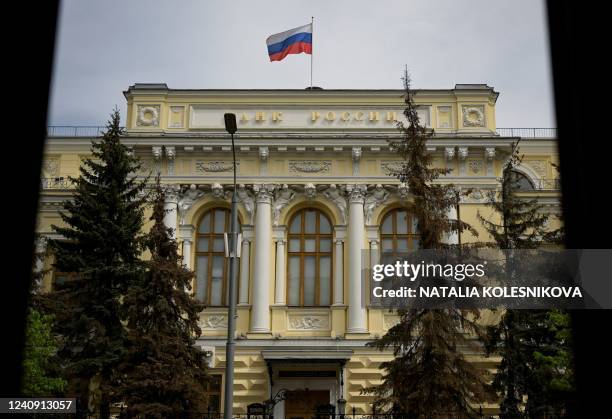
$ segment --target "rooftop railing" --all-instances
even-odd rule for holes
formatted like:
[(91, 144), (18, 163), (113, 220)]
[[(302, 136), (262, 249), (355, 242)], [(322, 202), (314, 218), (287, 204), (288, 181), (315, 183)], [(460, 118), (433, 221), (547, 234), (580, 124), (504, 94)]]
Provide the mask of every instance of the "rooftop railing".
[[(105, 126), (47, 126), (47, 137), (99, 137), (106, 128)], [(505, 137), (518, 137), (527, 139), (538, 138), (557, 138), (557, 128), (496, 128), (496, 134)]]
[(529, 139), (532, 138), (557, 138), (557, 128), (497, 128), (496, 133), (501, 136), (508, 137), (517, 137)]

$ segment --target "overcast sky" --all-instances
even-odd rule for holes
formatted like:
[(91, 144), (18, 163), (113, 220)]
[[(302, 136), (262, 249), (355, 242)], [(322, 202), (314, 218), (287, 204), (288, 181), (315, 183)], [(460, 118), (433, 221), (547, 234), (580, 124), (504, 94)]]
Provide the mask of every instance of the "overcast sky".
[(125, 116), (125, 100), (121, 92), (134, 83), (166, 82), (170, 88), (305, 88), (310, 82), (310, 56), (292, 54), (280, 62), (269, 62), (265, 41), (269, 35), (309, 23), (314, 15), (314, 84), (326, 88), (356, 88), (361, 89), (400, 88), (404, 64), (408, 65), (414, 88), (451, 88), (457, 83), (486, 83), (500, 93), (496, 111), (498, 127), (555, 127), (548, 41), (544, 2), (539, 0), (402, 0), (368, 1), (356, 0), (217, 0), (164, 1), (158, 0), (63, 0), (58, 29), (49, 120), (49, 125), (102, 125), (116, 104)]

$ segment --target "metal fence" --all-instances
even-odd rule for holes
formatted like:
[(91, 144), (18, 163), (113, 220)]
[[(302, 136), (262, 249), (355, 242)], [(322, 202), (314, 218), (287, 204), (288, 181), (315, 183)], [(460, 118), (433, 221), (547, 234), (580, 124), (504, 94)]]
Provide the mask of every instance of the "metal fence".
[(52, 189), (70, 189), (74, 187), (74, 183), (67, 178), (63, 177), (56, 177), (52, 178), (41, 178), (41, 189), (45, 190)]
[(106, 126), (47, 126), (47, 137), (98, 137), (102, 135), (101, 133), (106, 130)]
[(557, 128), (497, 128), (496, 133), (500, 136), (507, 137), (534, 138), (557, 138)]

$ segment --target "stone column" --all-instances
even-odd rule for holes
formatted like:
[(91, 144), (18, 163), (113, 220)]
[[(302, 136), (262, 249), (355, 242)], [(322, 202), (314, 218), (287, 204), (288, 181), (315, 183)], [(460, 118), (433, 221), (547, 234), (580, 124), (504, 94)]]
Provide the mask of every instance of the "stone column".
[(372, 239), (374, 240), (370, 240), (370, 268), (373, 272), (373, 269), (374, 265), (379, 264), (380, 260), (379, 240), (377, 239)]
[(179, 185), (167, 185), (164, 189), (165, 194), (165, 198), (164, 211), (165, 209), (164, 222), (165, 226), (172, 229), (172, 238), (176, 238), (177, 228), (177, 209), (179, 190)]
[(241, 252), (240, 269), (240, 278), (239, 295), (238, 304), (247, 305), (249, 300), (249, 285), (250, 251), (250, 238), (248, 239), (243, 239)]
[(192, 243), (192, 239), (190, 238), (184, 238), (183, 241), (183, 262), (187, 269), (192, 269), (191, 262)]
[(272, 232), (271, 211), (272, 189), (266, 185), (256, 186), (256, 197), (255, 236), (253, 294), (251, 317), (251, 326), (250, 331), (257, 333), (270, 333), (270, 310), (269, 299), (270, 281), (271, 273), (269, 256), (272, 244)]
[(344, 305), (344, 291), (343, 287), (344, 275), (344, 268), (343, 264), (344, 260), (343, 245), (343, 239), (336, 239), (335, 244), (336, 252), (335, 250), (334, 277), (334, 305)]
[(35, 252), (36, 252), (35, 263), (33, 268), (33, 272), (37, 275), (36, 287), (40, 289), (43, 284), (43, 277), (42, 273), (44, 269), (46, 251), (47, 247), (47, 239), (41, 235), (36, 241)]
[(348, 260), (350, 261), (348, 275), (349, 279), (348, 324), (347, 333), (367, 333), (366, 320), (366, 310), (364, 302), (362, 272), (362, 255), (364, 248), (365, 235), (364, 216), (364, 201), (366, 189), (365, 185), (352, 185), (347, 188), (349, 195), (349, 203), (348, 244)]
[(281, 238), (277, 240), (276, 245), (276, 274), (275, 297), (275, 304), (280, 305), (286, 305), (286, 290), (285, 286), (286, 282), (286, 257), (285, 248), (286, 240)]
[[(451, 244), (458, 244), (459, 242), (459, 236), (457, 231), (454, 231), (446, 235), (446, 243)], [(457, 211), (455, 206), (451, 206), (447, 212), (447, 216), (449, 220), (457, 220)]]

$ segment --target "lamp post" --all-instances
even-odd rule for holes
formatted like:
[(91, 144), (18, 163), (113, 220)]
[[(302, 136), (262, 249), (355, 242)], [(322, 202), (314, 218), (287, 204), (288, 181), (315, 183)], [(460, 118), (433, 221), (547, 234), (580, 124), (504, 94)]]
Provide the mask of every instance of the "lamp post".
[(228, 331), (226, 347), (226, 362), (224, 412), (224, 419), (232, 419), (233, 411), (233, 380), (235, 341), (234, 341), (236, 313), (236, 287), (238, 267), (238, 222), (237, 207), (238, 201), (236, 179), (236, 159), (234, 141), (234, 133), (237, 131), (236, 118), (235, 114), (229, 113), (225, 113), (224, 118), (226, 131), (231, 135), (233, 160), (233, 179), (234, 187), (232, 196), (231, 211), (231, 230), (229, 242), (229, 250), (228, 255), (230, 260), (229, 275), (229, 296), (228, 319)]

